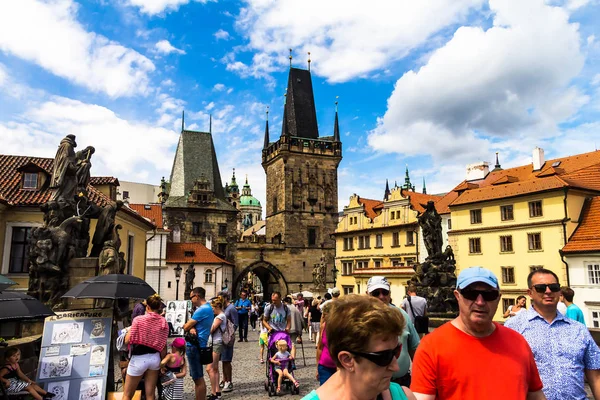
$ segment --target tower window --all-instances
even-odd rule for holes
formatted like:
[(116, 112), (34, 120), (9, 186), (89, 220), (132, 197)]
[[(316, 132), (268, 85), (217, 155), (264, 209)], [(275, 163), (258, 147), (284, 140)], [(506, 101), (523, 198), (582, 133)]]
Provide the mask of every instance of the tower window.
[(309, 227), (308, 230), (308, 245), (311, 246), (315, 246), (317, 242), (317, 228), (313, 227)]
[(199, 235), (200, 233), (200, 223), (198, 222), (192, 222), (192, 235)]
[(278, 201), (277, 196), (274, 196), (273, 199), (273, 213), (276, 213), (278, 209)]

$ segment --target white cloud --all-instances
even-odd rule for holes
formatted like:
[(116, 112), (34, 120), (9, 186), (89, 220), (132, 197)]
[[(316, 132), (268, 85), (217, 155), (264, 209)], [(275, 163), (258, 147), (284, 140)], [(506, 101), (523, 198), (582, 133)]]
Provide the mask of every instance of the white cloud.
[(161, 86), (170, 87), (172, 87), (176, 84), (170, 79), (166, 79), (161, 82)]
[(593, 77), (593, 78), (591, 82), (592, 85), (597, 86), (595, 85), (600, 85), (600, 72)]
[(237, 21), (237, 27), (249, 40), (247, 49), (257, 51), (250, 65), (234, 60), (228, 61), (228, 69), (244, 75), (261, 76), (286, 65), (288, 48), (294, 48), (295, 63), (305, 65), (308, 51), (312, 53), (314, 72), (333, 82), (342, 82), (388, 66), (389, 62), (404, 57), (413, 49), (421, 45), (432, 35), (447, 26), (463, 20), (471, 9), (480, 7), (484, 0), (397, 1), (383, 0), (373, 0), (366, 6), (363, 0), (306, 0), (301, 2), (294, 0), (246, 0), (247, 6), (243, 8)]
[(0, 124), (0, 135), (3, 139), (3, 152), (9, 154), (17, 154), (53, 157), (60, 139), (67, 133), (76, 135), (79, 147), (94, 146), (97, 150), (92, 159), (94, 175), (111, 175), (123, 179), (131, 179), (151, 171), (153, 176), (166, 175), (171, 168), (173, 148), (179, 138), (174, 131), (141, 122), (125, 120), (108, 108), (62, 97), (54, 97), (47, 101), (33, 106), (20, 117), (23, 123), (9, 122)]
[(51, 2), (43, 2), (35, 0), (20, 0), (18, 1), (0, 1), (0, 50), (37, 64), (54, 74), (97, 92), (103, 92), (112, 97), (127, 96), (149, 93), (149, 81), (148, 74), (155, 69), (154, 65), (149, 59), (135, 51), (95, 33), (86, 31), (76, 18), (78, 6), (71, 0), (55, 0)]
[(218, 83), (214, 85), (213, 90), (218, 91), (222, 91), (226, 89), (226, 87), (225, 85), (221, 83)]
[(234, 89), (232, 88), (228, 88), (226, 93), (228, 94), (232, 93)]
[(578, 25), (569, 23), (569, 16), (565, 10), (545, 5), (542, 0), (490, 0), (490, 8), (494, 18), (494, 25), (487, 30), (477, 27), (460, 27), (450, 41), (432, 53), (426, 64), (417, 71), (408, 71), (396, 83), (395, 88), (387, 103), (387, 110), (369, 137), (369, 145), (377, 151), (402, 153), (407, 155), (432, 154), (435, 161), (439, 157), (467, 162), (491, 154), (494, 147), (493, 137), (546, 136), (556, 134), (558, 123), (567, 119), (588, 99), (577, 90), (569, 87), (571, 81), (583, 68), (584, 58), (580, 51)]
[(215, 107), (215, 103), (213, 102), (211, 102), (205, 106), (205, 110), (209, 111), (213, 109)]
[(162, 54), (169, 54), (174, 52), (178, 54), (186, 54), (186, 52), (171, 45), (171, 43), (167, 40), (160, 40), (160, 41), (156, 43), (155, 47), (156, 51)]
[[(143, 14), (153, 15), (160, 14), (166, 11), (175, 11), (182, 5), (188, 4), (191, 0), (125, 0), (129, 5), (140, 8)], [(201, 3), (205, 3), (209, 0), (194, 0), (197, 2)]]
[(226, 31), (222, 29), (219, 29), (218, 31), (214, 33), (215, 38), (218, 40), (230, 40), (231, 38), (230, 34)]
[(0, 64), (0, 87), (2, 87), (6, 82), (8, 78), (7, 73), (3, 64), (1, 62)]

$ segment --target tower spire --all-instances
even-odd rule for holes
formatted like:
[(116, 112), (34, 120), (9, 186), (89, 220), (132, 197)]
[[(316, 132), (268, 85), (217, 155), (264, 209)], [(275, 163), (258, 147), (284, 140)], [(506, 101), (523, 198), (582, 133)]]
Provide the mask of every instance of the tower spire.
[(338, 117), (338, 102), (337, 98), (340, 96), (336, 96), (335, 107), (335, 112), (334, 131), (334, 141), (339, 142), (340, 140), (339, 126)]
[(264, 138), (264, 142), (263, 149), (266, 149), (269, 145), (270, 141), (269, 136), (269, 123), (268, 116), (269, 112), (269, 108), (267, 105), (266, 114), (266, 122)]
[(406, 190), (413, 191), (414, 193), (415, 187), (415, 186), (411, 184), (408, 167), (406, 164), (405, 177), (405, 182), (402, 188)]
[(423, 179), (423, 187), (422, 192), (423, 194), (427, 194), (425, 180), (424, 176)]
[(308, 52), (308, 71), (310, 72), (311, 61), (310, 54), (312, 53)]
[(293, 60), (292, 54), (292, 50), (290, 47), (289, 52), (289, 56), (290, 70), (292, 67), (292, 58)]
[(212, 133), (212, 114), (210, 114), (209, 117), (209, 133), (213, 134)]
[(502, 170), (501, 166), (499, 162), (499, 154), (497, 151), (495, 154), (496, 158), (495, 167), (492, 172), (495, 171)]
[(388, 200), (390, 193), (389, 185), (388, 180), (386, 177), (386, 184), (384, 196), (384, 200)]
[(181, 131), (183, 132), (185, 128), (185, 125), (184, 120), (185, 122), (184, 109), (182, 112), (182, 124)]

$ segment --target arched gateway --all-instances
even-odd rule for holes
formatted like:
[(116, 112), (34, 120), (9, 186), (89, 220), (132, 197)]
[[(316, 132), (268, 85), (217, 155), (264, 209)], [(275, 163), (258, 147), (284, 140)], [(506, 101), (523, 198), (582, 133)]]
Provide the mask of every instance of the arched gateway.
[(288, 293), (288, 285), (282, 273), (271, 263), (264, 261), (256, 261), (246, 267), (238, 273), (234, 279), (232, 288), (234, 293), (239, 293), (243, 287), (244, 280), (252, 273), (260, 280), (263, 292), (264, 299), (270, 302), (270, 296), (274, 291), (278, 291), (284, 294)]

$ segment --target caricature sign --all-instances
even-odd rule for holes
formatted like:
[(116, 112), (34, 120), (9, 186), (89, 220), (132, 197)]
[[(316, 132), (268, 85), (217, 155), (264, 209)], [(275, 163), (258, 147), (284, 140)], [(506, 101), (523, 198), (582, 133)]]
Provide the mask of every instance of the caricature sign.
[(57, 312), (55, 316), (48, 317), (45, 321), (38, 372), (37, 382), (48, 391), (55, 394), (55, 398), (67, 400), (73, 399), (88, 400), (104, 400), (108, 367), (112, 320), (112, 310), (93, 310), (89, 311), (73, 311)]

